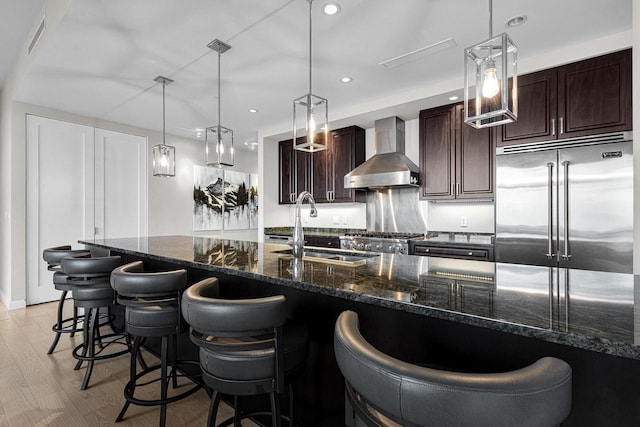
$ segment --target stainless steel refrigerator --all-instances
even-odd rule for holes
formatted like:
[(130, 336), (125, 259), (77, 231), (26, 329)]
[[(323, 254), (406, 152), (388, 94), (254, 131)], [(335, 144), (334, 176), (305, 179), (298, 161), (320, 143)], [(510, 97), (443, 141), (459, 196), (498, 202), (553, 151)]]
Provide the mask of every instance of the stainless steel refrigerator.
[(633, 250), (633, 168), (631, 132), (625, 132), (590, 138), (498, 148), (496, 160), (496, 226), (495, 253), (496, 261), (500, 262), (631, 273)]

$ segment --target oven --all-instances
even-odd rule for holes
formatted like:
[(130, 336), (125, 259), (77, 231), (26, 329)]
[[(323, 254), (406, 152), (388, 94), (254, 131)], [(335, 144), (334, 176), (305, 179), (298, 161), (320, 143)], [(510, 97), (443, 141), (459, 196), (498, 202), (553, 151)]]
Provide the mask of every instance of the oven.
[(450, 258), (483, 261), (494, 261), (493, 235), (487, 234), (463, 233), (429, 233), (424, 239), (411, 241), (408, 253), (412, 255)]

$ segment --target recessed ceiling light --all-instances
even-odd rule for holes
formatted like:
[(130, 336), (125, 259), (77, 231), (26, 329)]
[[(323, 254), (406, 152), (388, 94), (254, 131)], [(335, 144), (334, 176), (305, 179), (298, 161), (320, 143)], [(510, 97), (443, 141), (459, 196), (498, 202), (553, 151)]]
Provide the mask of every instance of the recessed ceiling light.
[(252, 113), (256, 113), (260, 110), (256, 109), (252, 108), (253, 109), (249, 109), (248, 112)]
[(345, 76), (340, 78), (340, 82), (344, 83), (348, 83), (352, 82), (353, 78), (348, 76)]
[(323, 13), (327, 15), (335, 15), (339, 13), (341, 9), (340, 5), (338, 3), (332, 2), (328, 2), (323, 5), (322, 8)]
[(448, 98), (450, 101), (454, 101), (459, 99), (459, 97), (457, 96), (451, 96)]
[(521, 16), (516, 16), (511, 18), (507, 20), (505, 25), (509, 27), (515, 27), (519, 26), (523, 24), (527, 21), (527, 16), (523, 15)]

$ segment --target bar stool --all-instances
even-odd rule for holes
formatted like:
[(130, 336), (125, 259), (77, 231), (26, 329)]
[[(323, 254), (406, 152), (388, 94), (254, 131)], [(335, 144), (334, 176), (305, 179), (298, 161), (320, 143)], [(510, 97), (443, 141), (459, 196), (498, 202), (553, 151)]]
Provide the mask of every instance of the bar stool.
[[(111, 271), (122, 263), (119, 256), (94, 257), (86, 257), (86, 254), (70, 255), (61, 260), (61, 271), (68, 276), (68, 281), (73, 284), (72, 293), (75, 308), (82, 307), (85, 312), (83, 328), (83, 343), (74, 348), (72, 354), (78, 361), (73, 370), (79, 370), (83, 362), (87, 361), (87, 368), (80, 390), (85, 390), (88, 386), (95, 361), (108, 359), (128, 353), (130, 346), (126, 340), (128, 336), (122, 333), (116, 332), (111, 322), (112, 318), (110, 310), (115, 303), (115, 294), (109, 283)], [(101, 336), (100, 329), (100, 309), (106, 309), (107, 322), (111, 325), (113, 333)], [(112, 345), (124, 346), (124, 349), (110, 352), (105, 351)]]
[(571, 408), (571, 391), (572, 371), (568, 364), (556, 358), (545, 357), (524, 368), (509, 372), (484, 374), (456, 372), (433, 369), (406, 363), (382, 353), (365, 340), (359, 330), (358, 315), (351, 311), (344, 311), (335, 323), (334, 346), (337, 363), (346, 380), (345, 398), (347, 409), (345, 416), (346, 425), (386, 426), (391, 425), (426, 426), (529, 426), (544, 427), (558, 425), (568, 416)]
[[(240, 425), (240, 419), (269, 414), (264, 412), (242, 413), (238, 410), (238, 396), (270, 393), (271, 406), (271, 426), (281, 426), (281, 417), (293, 424), (293, 395), (291, 384), (295, 374), (300, 373), (305, 365), (308, 353), (308, 333), (305, 327), (290, 322), (286, 322), (286, 301), (284, 296), (237, 300), (218, 299), (218, 279), (208, 278), (193, 285), (186, 290), (182, 299), (182, 314), (191, 327), (191, 339), (200, 349), (200, 364), (205, 384), (214, 390), (209, 411), (208, 425), (214, 427), (221, 393), (233, 395), (235, 402), (234, 416), (224, 421), (220, 425)], [(281, 416), (280, 411), (279, 396), (287, 387), (289, 392), (289, 417)]]
[[(121, 422), (130, 404), (145, 406), (161, 406), (160, 425), (165, 427), (167, 404), (184, 398), (194, 393), (202, 387), (202, 382), (197, 382), (183, 393), (168, 397), (168, 346), (172, 346), (171, 363), (171, 378), (173, 382), (173, 388), (177, 388), (178, 367), (182, 367), (187, 364), (198, 366), (198, 362), (185, 361), (177, 362), (177, 335), (187, 330), (180, 313), (180, 294), (187, 284), (187, 274), (185, 269), (165, 272), (144, 272), (143, 261), (136, 261), (116, 268), (111, 274), (111, 285), (116, 292), (118, 303), (125, 306), (125, 323), (127, 332), (134, 338), (130, 362), (130, 376), (124, 390), (125, 403), (115, 422)], [(136, 359), (140, 354), (140, 347), (147, 337), (161, 337), (161, 363), (151, 367), (143, 367), (142, 372), (137, 372)], [(134, 396), (136, 387), (160, 381), (160, 399), (141, 399)], [(142, 384), (140, 379), (159, 368), (160, 377)]]
[[(68, 292), (72, 291), (73, 285), (69, 283), (67, 275), (62, 272), (60, 266), (62, 259), (67, 256), (84, 254), (87, 258), (91, 254), (87, 250), (81, 249), (72, 250), (70, 245), (65, 245), (44, 249), (43, 254), (43, 259), (48, 265), (48, 270), (54, 272), (53, 279), (53, 283), (56, 290), (62, 291), (57, 310), (57, 321), (52, 326), (52, 330), (55, 334), (53, 341), (47, 352), (48, 356), (53, 353), (59, 341), (61, 334), (68, 333), (72, 337), (78, 332), (82, 331), (77, 326), (78, 320), (85, 316), (79, 316), (77, 308), (74, 306), (73, 316), (69, 318), (63, 319), (63, 313), (64, 305)], [(68, 325), (70, 321), (72, 325)]]

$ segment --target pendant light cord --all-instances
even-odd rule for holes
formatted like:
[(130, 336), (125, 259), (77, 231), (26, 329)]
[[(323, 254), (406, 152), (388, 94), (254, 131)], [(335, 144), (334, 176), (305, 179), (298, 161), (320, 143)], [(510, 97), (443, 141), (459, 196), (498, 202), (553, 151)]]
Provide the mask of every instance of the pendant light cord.
[(312, 4), (313, 0), (307, 0), (309, 4), (309, 94), (312, 94)]
[(167, 145), (164, 143), (166, 142), (165, 137), (166, 133), (165, 120), (166, 115), (165, 108), (165, 90), (166, 84), (167, 83), (163, 82), (163, 145)]
[(489, 38), (492, 39), (493, 37), (493, 23), (492, 4), (492, 0), (489, 0)]
[(218, 51), (218, 133), (218, 143), (222, 142), (221, 141), (221, 134), (220, 130), (221, 124), (221, 82), (220, 75), (221, 65), (220, 67), (221, 58), (220, 60), (221, 54), (219, 50)]

